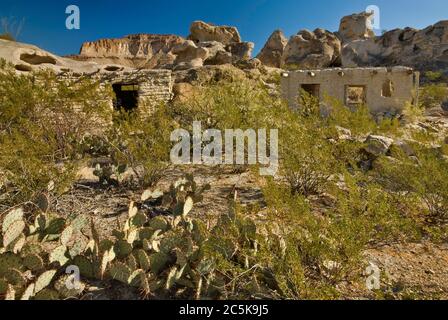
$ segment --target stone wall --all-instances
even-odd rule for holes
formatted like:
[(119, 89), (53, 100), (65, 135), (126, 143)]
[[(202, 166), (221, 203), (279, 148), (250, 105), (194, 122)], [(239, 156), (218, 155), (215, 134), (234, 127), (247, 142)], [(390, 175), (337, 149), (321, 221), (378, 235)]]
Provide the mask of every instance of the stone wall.
[(300, 89), (305, 89), (318, 97), (321, 101), (327, 96), (338, 99), (348, 105), (353, 102), (348, 95), (353, 91), (358, 89), (363, 92), (363, 101), (369, 108), (373, 114), (390, 113), (395, 114), (400, 112), (404, 107), (406, 103), (416, 104), (418, 97), (419, 73), (410, 68), (402, 67), (395, 67), (391, 68), (341, 68), (314, 70), (302, 70), (287, 72), (283, 73), (281, 81), (282, 93), (292, 108), (299, 108), (299, 95)]
[[(173, 87), (174, 83), (171, 70), (128, 70), (124, 71), (120, 70), (106, 72), (104, 71), (94, 74), (65, 73), (58, 76), (69, 81), (75, 81), (84, 76), (94, 80), (98, 80), (103, 85), (120, 83), (121, 84), (134, 84), (138, 85), (139, 89), (138, 93), (139, 97), (138, 108), (140, 113), (147, 114), (151, 113), (154, 107), (160, 103), (172, 101), (173, 95)], [(110, 101), (111, 107), (113, 106), (112, 100)]]

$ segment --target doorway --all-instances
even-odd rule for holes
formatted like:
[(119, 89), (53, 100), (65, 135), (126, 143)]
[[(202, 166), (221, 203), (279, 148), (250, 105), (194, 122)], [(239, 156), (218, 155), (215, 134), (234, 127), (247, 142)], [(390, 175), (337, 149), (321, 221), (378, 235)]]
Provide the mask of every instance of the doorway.
[(116, 98), (114, 104), (115, 109), (127, 111), (127, 112), (135, 110), (138, 106), (139, 88), (138, 84), (128, 84), (118, 83), (112, 85)]
[(320, 85), (318, 84), (302, 84), (301, 87), (301, 89), (310, 95), (318, 99), (320, 98)]

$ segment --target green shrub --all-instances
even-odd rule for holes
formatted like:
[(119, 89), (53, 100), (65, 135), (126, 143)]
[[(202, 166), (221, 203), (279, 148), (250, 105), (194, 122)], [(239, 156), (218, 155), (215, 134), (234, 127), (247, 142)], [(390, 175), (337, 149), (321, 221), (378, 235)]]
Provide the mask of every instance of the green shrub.
[(0, 170), (6, 175), (11, 193), (16, 200), (8, 199), (13, 201), (27, 200), (35, 194), (47, 189), (47, 185), (51, 180), (55, 183), (56, 191), (60, 192), (66, 189), (73, 178), (76, 160), (80, 158), (81, 146), (83, 139), (97, 131), (106, 123), (110, 122), (111, 109), (107, 102), (109, 91), (100, 89), (99, 84), (89, 80), (83, 79), (71, 85), (64, 81), (59, 80), (55, 75), (49, 72), (40, 72), (27, 75), (17, 75), (9, 66), (5, 66), (0, 73)]
[(430, 81), (432, 82), (436, 82), (442, 80), (443, 76), (444, 76), (442, 72), (440, 71), (429, 71), (425, 73), (425, 77)]
[(421, 218), (431, 225), (442, 225), (448, 223), (448, 164), (446, 160), (438, 150), (425, 149), (417, 145), (412, 145), (416, 153), (416, 157), (409, 157), (401, 152), (394, 156), (399, 160), (391, 161), (385, 157), (380, 161), (377, 173), (381, 181), (390, 192), (397, 193), (401, 193), (411, 197), (416, 195), (420, 201)]
[(169, 165), (169, 159), (171, 143), (170, 138), (171, 132), (174, 128), (174, 124), (165, 105), (159, 105), (149, 119), (130, 113), (120, 113), (115, 116), (114, 123), (108, 131), (106, 141), (110, 148), (110, 153), (117, 166), (124, 165), (131, 168), (137, 178), (138, 184), (142, 187), (154, 186), (164, 174)]
[(420, 89), (419, 101), (421, 105), (425, 108), (431, 108), (440, 106), (444, 102), (448, 99), (448, 90), (446, 84), (432, 84), (424, 86)]

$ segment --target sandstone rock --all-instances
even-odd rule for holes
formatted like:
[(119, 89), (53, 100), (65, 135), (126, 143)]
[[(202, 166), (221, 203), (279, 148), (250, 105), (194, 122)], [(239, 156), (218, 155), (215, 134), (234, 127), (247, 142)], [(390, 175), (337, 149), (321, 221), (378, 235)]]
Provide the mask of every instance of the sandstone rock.
[(347, 43), (356, 40), (362, 40), (371, 38), (375, 37), (373, 30), (371, 21), (373, 13), (362, 12), (358, 14), (353, 14), (342, 18), (339, 29), (339, 35), (344, 43)]
[(233, 62), (232, 54), (226, 51), (218, 51), (215, 55), (207, 59), (204, 64), (207, 65), (216, 65), (229, 64)]
[(219, 42), (215, 41), (208, 41), (206, 42), (202, 42), (195, 44), (199, 47), (202, 48), (206, 48), (208, 51), (208, 58), (214, 57), (218, 52), (226, 52), (225, 47), (225, 45)]
[(250, 42), (236, 42), (238, 43), (233, 43), (229, 44), (226, 48), (226, 50), (232, 54), (233, 61), (242, 60), (247, 60), (251, 58), (253, 49), (254, 49), (254, 43)]
[(382, 136), (370, 135), (365, 142), (367, 145), (365, 149), (367, 152), (376, 157), (387, 154), (387, 153), (394, 142), (394, 140), (390, 138)]
[(261, 66), (261, 62), (259, 59), (255, 58), (254, 59), (246, 60), (240, 60), (234, 63), (235, 66), (241, 69), (256, 69), (260, 67)]
[(285, 48), (282, 59), (284, 65), (295, 65), (301, 68), (323, 68), (332, 66), (338, 63), (341, 50), (341, 41), (336, 36), (336, 35), (326, 30), (321, 29), (317, 29), (313, 32), (304, 29), (296, 35), (291, 37)]
[(349, 129), (338, 126), (335, 127), (335, 128), (338, 134), (338, 139), (341, 140), (352, 140), (352, 133)]
[(79, 55), (69, 57), (81, 61), (92, 61), (104, 64), (114, 63), (137, 68), (159, 68), (164, 65), (170, 64), (174, 62), (171, 52), (172, 48), (184, 42), (186, 40), (180, 36), (172, 35), (136, 34), (117, 39), (104, 39), (92, 42), (87, 42), (82, 45)]
[(58, 73), (72, 72), (92, 74), (99, 72), (108, 72), (110, 67), (111, 68), (124, 70), (124, 66), (108, 65), (103, 65), (103, 66), (93, 62), (82, 62), (60, 57), (37, 47), (32, 45), (12, 41), (2, 40), (0, 38), (0, 57), (13, 65), (18, 72), (28, 72), (38, 70), (44, 70), (48, 69)]
[(441, 21), (434, 25), (422, 30), (418, 30), (410, 28), (392, 30), (379, 37), (354, 41), (345, 45), (342, 51), (342, 65), (345, 67), (380, 66), (389, 66), (400, 65), (412, 67), (421, 71), (434, 70), (448, 72), (448, 21)]
[(191, 24), (190, 30), (191, 35), (187, 38), (196, 42), (216, 41), (222, 43), (226, 45), (232, 43), (236, 43), (241, 42), (241, 38), (237, 28), (228, 26), (215, 26), (211, 24), (208, 24), (202, 21), (196, 21)]
[(177, 56), (175, 61), (175, 65), (186, 62), (187, 63), (193, 60), (202, 60), (206, 59), (209, 53), (207, 49), (202, 47), (197, 47), (193, 41), (188, 40), (178, 45), (172, 49), (172, 53)]
[(282, 56), (285, 48), (288, 42), (287, 38), (284, 35), (282, 31), (276, 30), (269, 38), (265, 45), (257, 57), (265, 66), (280, 68), (282, 64)]
[(193, 59), (191, 60), (178, 63), (174, 66), (174, 70), (176, 71), (183, 70), (187, 70), (196, 68), (204, 66), (203, 65), (203, 60), (200, 58), (196, 58), (198, 59)]

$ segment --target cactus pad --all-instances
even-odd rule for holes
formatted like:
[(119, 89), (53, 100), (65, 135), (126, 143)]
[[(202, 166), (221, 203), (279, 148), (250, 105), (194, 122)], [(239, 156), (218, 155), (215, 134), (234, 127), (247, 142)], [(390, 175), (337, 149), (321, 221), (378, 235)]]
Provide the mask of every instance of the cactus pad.
[(67, 252), (67, 247), (63, 245), (61, 245), (53, 250), (50, 254), (49, 259), (50, 263), (57, 262), (61, 265), (59, 266), (64, 266), (69, 260), (69, 259), (66, 254)]
[(123, 283), (128, 284), (129, 279), (131, 275), (131, 270), (128, 266), (123, 263), (119, 262), (117, 262), (110, 267), (109, 272), (110, 276), (114, 279)]
[(42, 258), (39, 255), (35, 254), (27, 254), (23, 259), (23, 263), (26, 268), (34, 272), (36, 272), (42, 270), (44, 267), (44, 262)]
[(50, 284), (54, 277), (57, 272), (56, 270), (50, 270), (41, 274), (37, 279), (35, 285), (35, 294), (36, 294), (43, 290), (50, 285)]
[(3, 220), (2, 229), (2, 233), (5, 234), (6, 232), (13, 223), (17, 221), (23, 221), (24, 213), (22, 208), (18, 208), (18, 209), (13, 210), (8, 213)]
[(17, 220), (13, 222), (9, 225), (9, 226), (5, 233), (3, 235), (3, 245), (5, 248), (7, 247), (17, 239), (21, 235), (24, 230), (26, 226), (24, 221), (22, 220)]

